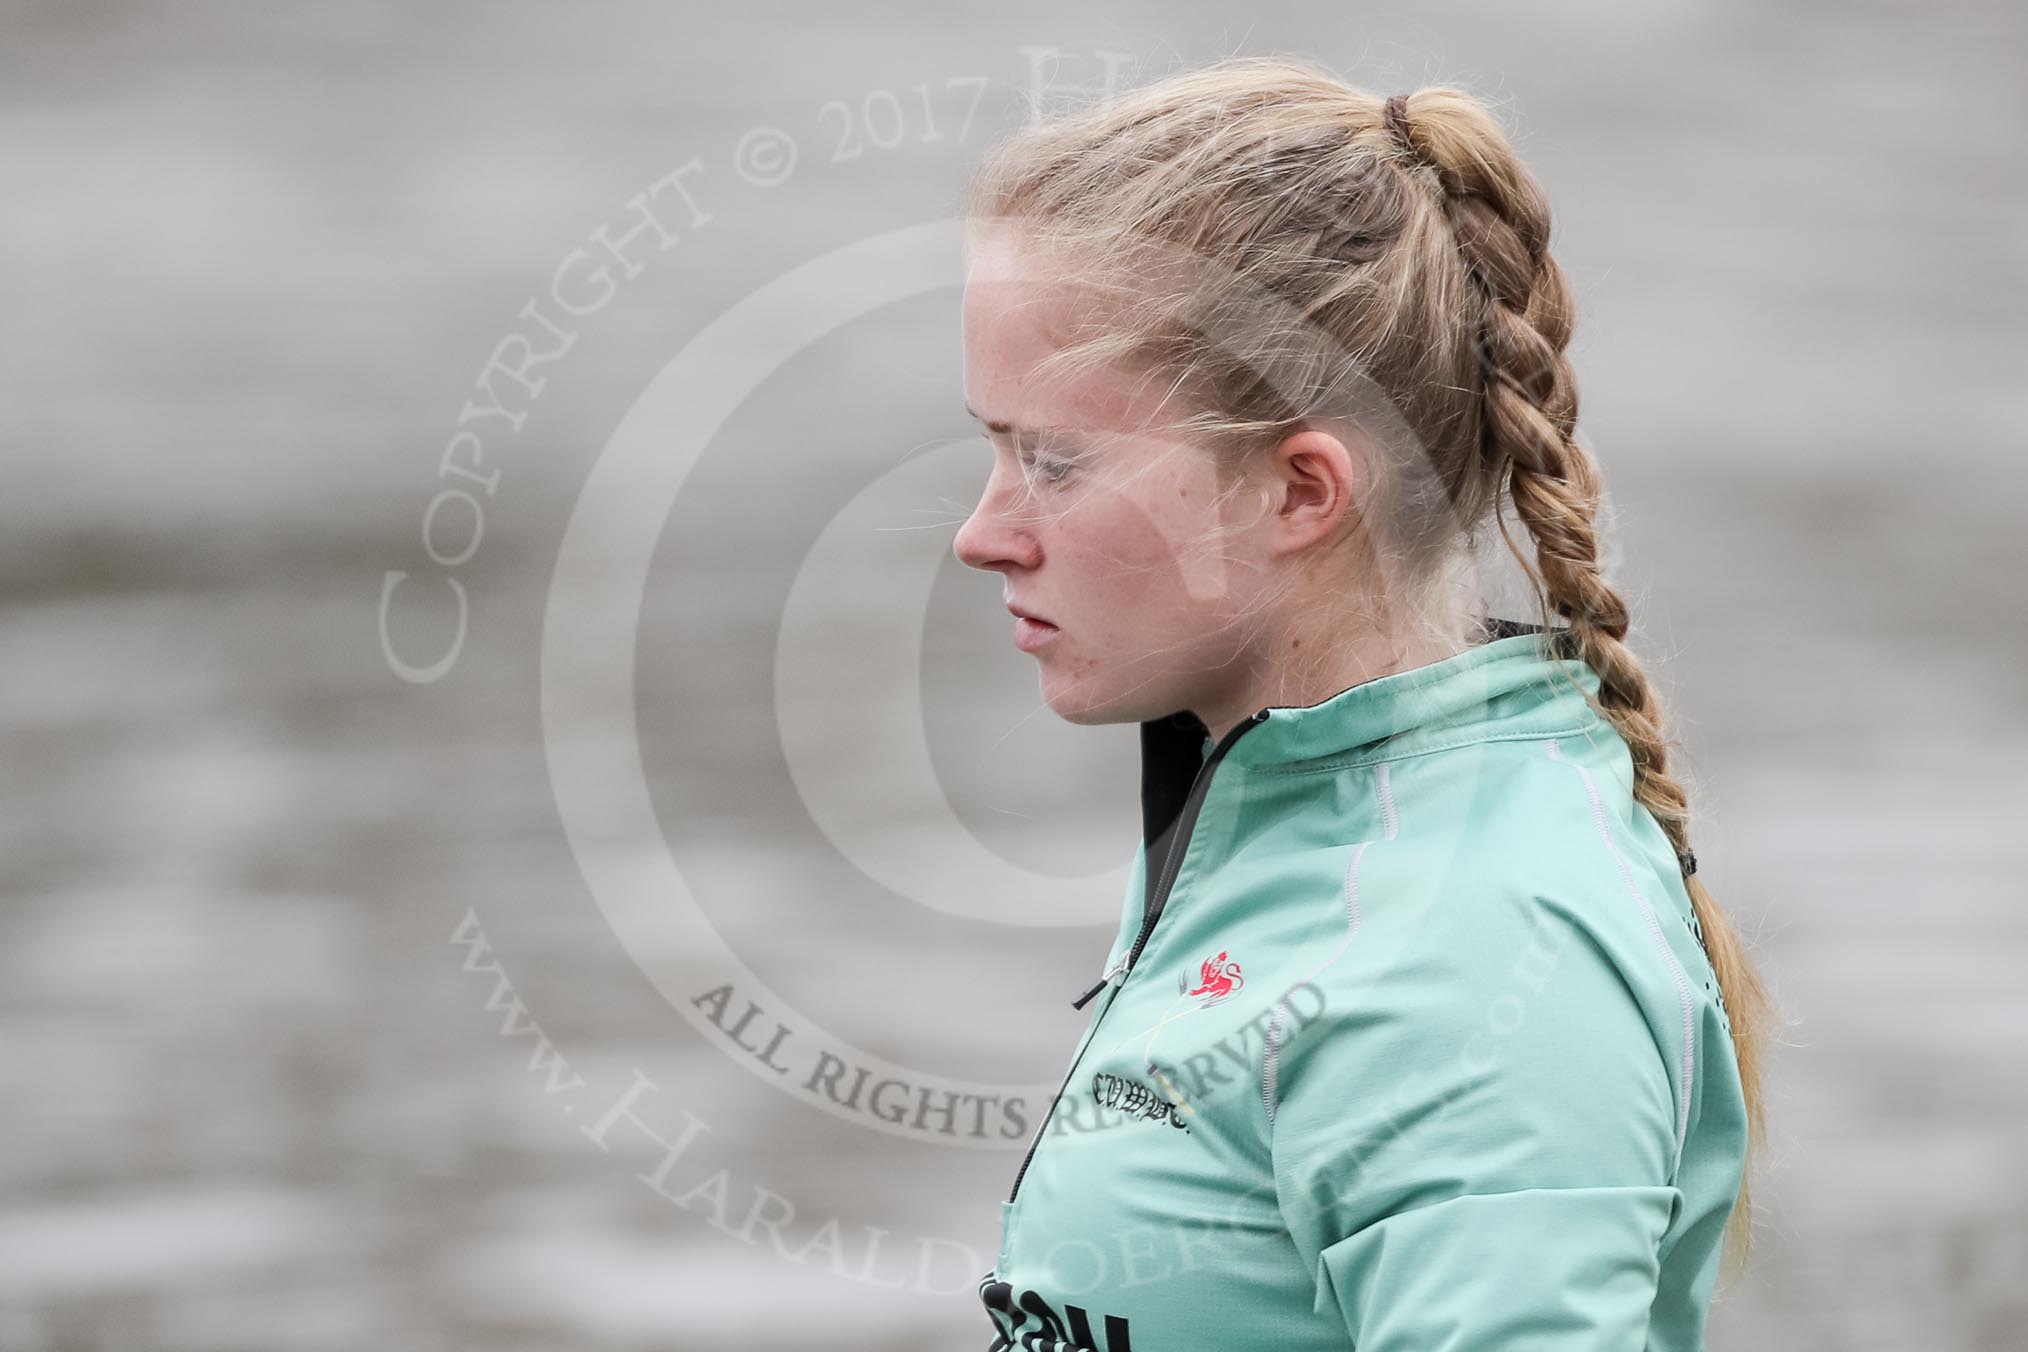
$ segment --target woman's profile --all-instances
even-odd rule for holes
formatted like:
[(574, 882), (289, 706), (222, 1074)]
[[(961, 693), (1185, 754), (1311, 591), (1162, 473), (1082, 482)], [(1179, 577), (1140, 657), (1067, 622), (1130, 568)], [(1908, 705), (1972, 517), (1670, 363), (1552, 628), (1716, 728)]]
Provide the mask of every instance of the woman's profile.
[[(1766, 996), (1741, 942), (1700, 881), (1657, 693), (1626, 643), (1630, 612), (1599, 564), (1599, 469), (1574, 439), (1578, 396), (1565, 350), (1574, 320), (1543, 194), (1485, 104), (1449, 86), (1382, 97), (1293, 58), (1233, 58), (1024, 127), (993, 148), (969, 186), (964, 330), (967, 403), (994, 440), (990, 479), (953, 545), (963, 563), (997, 573), (1048, 705), (1069, 722), (1139, 724), (1143, 833), (1115, 940), (1100, 970), (1065, 978), (1089, 1024), (1003, 1200), (1000, 1251), (978, 1286), (999, 1348), (1184, 1349), (1700, 1348), (1717, 1276), (1745, 1258)], [(1495, 529), (1536, 595), (1526, 618), (1489, 615), (1476, 562)]]

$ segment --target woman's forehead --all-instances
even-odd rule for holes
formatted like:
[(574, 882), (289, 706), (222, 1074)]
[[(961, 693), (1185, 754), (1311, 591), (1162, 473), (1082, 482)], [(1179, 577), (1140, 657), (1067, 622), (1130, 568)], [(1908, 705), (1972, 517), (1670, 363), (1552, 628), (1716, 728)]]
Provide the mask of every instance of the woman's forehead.
[(968, 408), (993, 430), (1120, 437), (1159, 436), (1164, 426), (1181, 420), (1175, 393), (1166, 383), (1114, 360), (1067, 370), (1061, 363), (1045, 366), (1075, 335), (1092, 338), (1111, 308), (1092, 298), (1010, 230), (990, 235), (968, 268), (963, 303)]
[(1112, 363), (1075, 370), (1043, 365), (1062, 348), (1021, 306), (1007, 312), (988, 305), (966, 321), (966, 404), (969, 412), (995, 432), (1034, 432), (1116, 436), (1153, 434), (1178, 415), (1174, 400), (1157, 382)]

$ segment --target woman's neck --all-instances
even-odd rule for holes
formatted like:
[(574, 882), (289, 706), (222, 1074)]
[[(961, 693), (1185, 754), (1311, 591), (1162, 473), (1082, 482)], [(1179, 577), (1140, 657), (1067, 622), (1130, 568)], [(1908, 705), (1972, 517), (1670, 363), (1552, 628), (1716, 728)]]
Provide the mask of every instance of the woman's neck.
[(1204, 723), (1215, 742), (1221, 739), (1242, 721), (1264, 707), (1300, 707), (1318, 704), (1358, 684), (1448, 659), (1472, 646), (1473, 618), (1460, 613), (1447, 622), (1410, 635), (1387, 633), (1355, 623), (1302, 626), (1302, 632), (1285, 632), (1265, 643), (1248, 664), (1246, 676), (1227, 691), (1208, 696), (1191, 710)]

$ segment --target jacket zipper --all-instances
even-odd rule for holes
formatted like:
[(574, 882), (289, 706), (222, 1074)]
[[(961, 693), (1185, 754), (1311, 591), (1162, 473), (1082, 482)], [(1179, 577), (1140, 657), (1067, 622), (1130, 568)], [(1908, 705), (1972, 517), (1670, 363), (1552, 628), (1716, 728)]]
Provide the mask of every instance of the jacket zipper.
[(1126, 960), (1119, 979), (1122, 983), (1137, 961), (1164, 909), (1188, 845), (1214, 770), (1240, 736), (1269, 717), (1269, 710), (1263, 708), (1232, 728), (1207, 757), (1194, 780), (1182, 810), (1175, 836), (1164, 863), (1163, 875), (1152, 904)]
[(1166, 905), (1215, 768), (1241, 735), (1269, 717), (1269, 709), (1260, 709), (1228, 731), (1199, 768), (1186, 797), (1160, 876), (1159, 884), (1130, 951), (1107, 969), (1096, 983), (1073, 1002), (1073, 1008), (1081, 1009), (1110, 984), (1114, 989), (1079, 1050), (1048, 1113), (1044, 1117), (1023, 1159), (1008, 1200), (1012, 1203), (1064, 1091), (1072, 1081), (1085, 1051), (1096, 1038), (1097, 1029), (1147, 942)]

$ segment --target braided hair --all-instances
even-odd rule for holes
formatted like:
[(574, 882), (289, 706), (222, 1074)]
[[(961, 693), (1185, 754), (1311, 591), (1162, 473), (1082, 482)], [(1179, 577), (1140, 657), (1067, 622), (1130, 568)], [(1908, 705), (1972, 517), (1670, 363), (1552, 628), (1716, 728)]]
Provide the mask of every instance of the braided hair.
[[(967, 223), (1012, 221), (1052, 258), (1052, 272), (1098, 299), (1069, 329), (1042, 374), (1107, 367), (1144, 373), (1179, 395), (1177, 428), (1214, 455), (1232, 492), (1242, 491), (1248, 459), (1304, 424), (1341, 422), (1370, 432), (1382, 450), (1353, 528), (1366, 563), (1385, 572), (1393, 605), (1431, 636), (1454, 634), (1456, 569), (1491, 520), (1530, 583), (1544, 631), (1599, 675), (1595, 707), (1630, 748), (1635, 795), (1672, 843), (1727, 1013), (1749, 1120), (1748, 1167), (1726, 1236), (1736, 1274), (1751, 1242), (1750, 1161), (1765, 1144), (1760, 1069), (1770, 1001), (1741, 940), (1696, 874), (1688, 794), (1673, 772), (1660, 695), (1627, 644), (1630, 610), (1600, 566), (1600, 467), (1574, 439), (1579, 400), (1567, 349), (1574, 321), (1568, 284), (1550, 252), (1548, 202), (1487, 105), (1461, 89), (1438, 85), (1382, 99), (1309, 62), (1276, 56), (1230, 58), (1108, 97), (1090, 107), (1029, 123), (995, 146), (975, 172), (964, 204)], [(1506, 526), (1508, 504), (1533, 543), (1525, 548)]]

